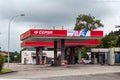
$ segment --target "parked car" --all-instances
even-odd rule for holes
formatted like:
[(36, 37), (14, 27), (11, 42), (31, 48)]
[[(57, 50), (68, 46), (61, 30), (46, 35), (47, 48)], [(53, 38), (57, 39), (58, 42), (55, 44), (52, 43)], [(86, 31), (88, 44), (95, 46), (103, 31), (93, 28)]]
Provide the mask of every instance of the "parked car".
[(84, 58), (83, 63), (90, 64), (91, 62), (91, 60), (85, 60)]

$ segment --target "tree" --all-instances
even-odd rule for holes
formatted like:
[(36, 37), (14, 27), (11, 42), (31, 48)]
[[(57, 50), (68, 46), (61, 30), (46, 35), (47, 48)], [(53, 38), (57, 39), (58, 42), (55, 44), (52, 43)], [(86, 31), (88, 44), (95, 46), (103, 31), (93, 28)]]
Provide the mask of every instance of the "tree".
[(0, 73), (3, 67), (5, 58), (4, 57), (1, 53), (0, 56)]
[(87, 58), (88, 57), (86, 48), (84, 47), (82, 47), (81, 52), (82, 54), (82, 58)]
[(120, 46), (120, 40), (119, 33), (120, 35), (120, 30), (118, 31), (111, 31), (108, 35), (104, 35), (106, 36), (101, 39), (100, 40), (100, 45), (96, 47), (99, 48), (105, 48), (118, 47)]
[(83, 29), (92, 30), (102, 27), (103, 27), (103, 25), (100, 20), (95, 19), (95, 17), (90, 15), (91, 14), (87, 15), (85, 14), (81, 14), (77, 16), (79, 17), (76, 18), (76, 22), (74, 30), (79, 30)]
[(21, 53), (18, 53), (17, 60), (19, 62), (21, 62)]
[(118, 37), (116, 36), (109, 35), (111, 36), (107, 35), (101, 40), (103, 41), (102, 45), (103, 43), (103, 48), (108, 48), (115, 47), (118, 39)]
[(102, 39), (99, 39), (100, 44), (97, 46), (91, 48), (103, 48), (103, 43), (104, 45), (103, 41), (103, 37)]
[(116, 43), (116, 46), (119, 47), (120, 47), (120, 37), (118, 37), (118, 39)]
[[(100, 20), (95, 19), (95, 17), (90, 15), (91, 14), (87, 15), (85, 14), (81, 14), (77, 16), (79, 17), (76, 18), (76, 23), (74, 29), (75, 30), (80, 30), (84, 29), (89, 30), (93, 30), (98, 28), (103, 27), (103, 25)], [(86, 47), (83, 47), (81, 51), (82, 53), (82, 58), (87, 58), (88, 56), (86, 52), (87, 52), (86, 49)]]

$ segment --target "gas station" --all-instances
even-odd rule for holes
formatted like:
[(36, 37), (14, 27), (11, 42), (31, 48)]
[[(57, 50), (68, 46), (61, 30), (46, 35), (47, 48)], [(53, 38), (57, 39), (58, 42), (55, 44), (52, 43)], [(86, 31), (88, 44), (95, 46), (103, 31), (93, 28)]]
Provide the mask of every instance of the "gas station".
[[(97, 40), (103, 37), (103, 31), (95, 30), (91, 31), (85, 30), (87, 29), (79, 30), (74, 30), (70, 31), (64, 30), (57, 30), (41, 29), (31, 29), (27, 31), (20, 35), (20, 38), (22, 42), (21, 43), (21, 47), (25, 48), (29, 48), (29, 47), (33, 48), (33, 46), (36, 50), (36, 64), (42, 64), (43, 48), (53, 48), (54, 52), (54, 65), (62, 65), (68, 64), (69, 61), (69, 64), (74, 64), (75, 60), (74, 47), (78, 47), (78, 61), (82, 60), (81, 59), (81, 47), (84, 46), (96, 46), (100, 44), (99, 40)], [(70, 59), (68, 61), (66, 58), (66, 52), (69, 47), (70, 49), (70, 56), (69, 54)], [(57, 53), (58, 49), (61, 53), (60, 58), (60, 63), (58, 64), (58, 58)]]

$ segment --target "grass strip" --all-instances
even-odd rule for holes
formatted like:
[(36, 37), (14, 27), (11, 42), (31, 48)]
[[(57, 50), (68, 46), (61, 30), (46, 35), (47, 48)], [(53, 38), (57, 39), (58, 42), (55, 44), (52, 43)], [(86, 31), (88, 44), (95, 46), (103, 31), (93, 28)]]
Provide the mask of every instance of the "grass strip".
[(0, 73), (2, 74), (3, 73), (7, 73), (12, 72), (12, 70), (4, 68), (3, 68)]

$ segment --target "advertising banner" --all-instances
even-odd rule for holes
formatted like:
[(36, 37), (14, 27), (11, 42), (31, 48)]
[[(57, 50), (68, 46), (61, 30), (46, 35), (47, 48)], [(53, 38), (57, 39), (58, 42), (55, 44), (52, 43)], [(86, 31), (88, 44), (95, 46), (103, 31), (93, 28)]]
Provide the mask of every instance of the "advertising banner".
[(67, 36), (78, 36), (83, 37), (90, 36), (90, 31), (89, 31), (85, 29), (81, 30), (80, 32), (80, 30), (70, 31), (68, 31)]

